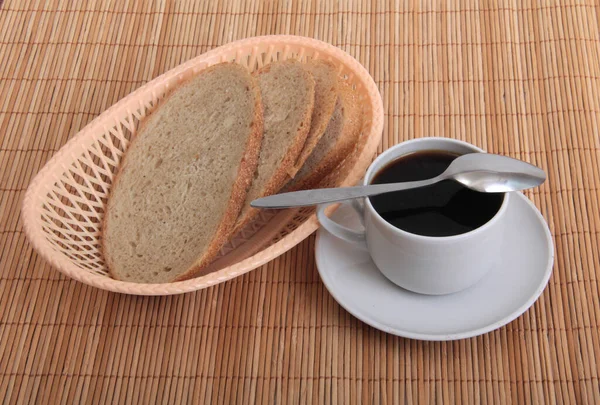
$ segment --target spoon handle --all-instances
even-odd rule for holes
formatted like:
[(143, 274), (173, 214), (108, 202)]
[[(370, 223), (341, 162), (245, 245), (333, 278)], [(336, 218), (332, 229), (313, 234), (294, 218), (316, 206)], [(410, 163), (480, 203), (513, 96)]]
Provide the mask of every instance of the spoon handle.
[(251, 202), (251, 206), (257, 208), (285, 208), (307, 206), (372, 196), (385, 193), (427, 186), (441, 181), (443, 178), (439, 176), (435, 178), (419, 181), (361, 186), (337, 188), (329, 188), (291, 192), (278, 194), (257, 199)]

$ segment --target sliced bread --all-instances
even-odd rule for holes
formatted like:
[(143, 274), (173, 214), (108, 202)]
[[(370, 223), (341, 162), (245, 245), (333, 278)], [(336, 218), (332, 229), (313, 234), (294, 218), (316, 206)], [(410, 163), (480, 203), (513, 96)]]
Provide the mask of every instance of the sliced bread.
[(323, 135), (307, 160), (298, 172), (293, 181), (288, 184), (285, 191), (290, 191), (313, 188), (326, 176), (332, 171), (348, 156), (355, 146), (362, 126), (362, 116), (356, 95), (347, 82), (340, 78), (338, 82), (338, 97), (332, 117)]
[(108, 266), (113, 277), (120, 280), (144, 283), (161, 283), (190, 278), (202, 270), (217, 254), (221, 246), (230, 236), (256, 169), (263, 132), (261, 96), (257, 81), (247, 70), (238, 64), (224, 63), (209, 68), (174, 91), (143, 121), (138, 135), (128, 149), (110, 194), (103, 229), (103, 247)]
[(264, 137), (256, 172), (245, 202), (235, 227), (234, 234), (244, 228), (257, 213), (257, 209), (250, 207), (250, 202), (255, 199), (276, 193), (290, 180), (298, 157), (305, 143), (310, 127), (315, 95), (315, 82), (311, 75), (300, 62), (291, 59), (283, 62), (275, 62), (260, 69), (257, 73), (264, 109)]
[(305, 144), (299, 157), (296, 162), (292, 175), (295, 175), (310, 155), (323, 135), (333, 114), (337, 98), (337, 82), (338, 78), (334, 64), (328, 61), (320, 60), (312, 60), (303, 66), (311, 73), (315, 81), (315, 100), (310, 129)]

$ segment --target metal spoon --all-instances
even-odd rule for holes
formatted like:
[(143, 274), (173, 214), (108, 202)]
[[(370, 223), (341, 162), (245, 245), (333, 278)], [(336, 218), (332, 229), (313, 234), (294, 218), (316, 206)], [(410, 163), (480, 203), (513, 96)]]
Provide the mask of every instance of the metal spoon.
[(283, 193), (257, 199), (251, 202), (251, 206), (257, 208), (283, 208), (307, 206), (359, 198), (432, 185), (443, 180), (454, 180), (471, 189), (481, 192), (495, 193), (517, 191), (535, 187), (540, 185), (546, 180), (546, 174), (542, 169), (525, 162), (504, 156), (485, 153), (471, 153), (456, 158), (443, 173), (433, 178), (421, 181), (406, 182), (339, 188), (330, 188)]

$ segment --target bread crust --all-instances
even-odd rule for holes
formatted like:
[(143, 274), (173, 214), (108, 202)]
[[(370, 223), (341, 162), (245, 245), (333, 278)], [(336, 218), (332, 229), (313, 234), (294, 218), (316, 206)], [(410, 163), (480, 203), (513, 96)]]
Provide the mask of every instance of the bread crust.
[(357, 142), (362, 126), (362, 116), (358, 100), (354, 92), (348, 83), (339, 77), (338, 82), (338, 91), (343, 110), (344, 123), (341, 135), (332, 150), (323, 158), (312, 172), (289, 187), (288, 192), (304, 189), (314, 188), (344, 160), (353, 150)]
[[(263, 189), (259, 198), (277, 193), (291, 178), (289, 173), (293, 171), (296, 161), (304, 146), (310, 127), (314, 103), (314, 91), (315, 83), (311, 74), (307, 70), (302, 69), (305, 80), (309, 83), (309, 99), (307, 107), (299, 125), (296, 131), (296, 135), (294, 141), (287, 151), (281, 163)], [(232, 235), (236, 234), (244, 228), (258, 213), (258, 209), (250, 207), (242, 217), (239, 217)], [(293, 59), (280, 62), (276, 62), (266, 66), (253, 74), (258, 75), (269, 72), (275, 63), (279, 63), (283, 64), (290, 63), (301, 63)]]
[[(321, 92), (317, 92), (317, 85), (315, 88), (315, 104), (311, 120), (310, 130), (309, 130), (306, 141), (298, 158), (292, 170), (289, 174), (294, 177), (315, 148), (326, 130), (329, 122), (334, 112), (335, 106), (338, 96), (338, 78), (334, 64), (328, 61), (318, 59), (313, 60), (306, 64), (306, 69), (313, 74), (318, 69), (326, 69), (332, 83), (326, 83), (325, 88)], [(318, 111), (316, 103), (317, 97), (321, 99)], [(315, 84), (318, 82), (315, 77)]]
[[(162, 100), (153, 112), (161, 108), (173, 95), (177, 90), (203, 74), (219, 68), (223, 65), (231, 65), (245, 70), (250, 79), (250, 88), (253, 94), (255, 110), (252, 130), (246, 142), (246, 148), (239, 167), (236, 180), (233, 185), (228, 204), (213, 238), (205, 250), (204, 254), (196, 260), (188, 270), (174, 277), (172, 281), (179, 281), (192, 278), (212, 261), (222, 246), (230, 236), (237, 217), (245, 200), (247, 191), (251, 183), (258, 161), (258, 157), (263, 135), (263, 111), (261, 95), (257, 80), (245, 68), (240, 65), (229, 62), (224, 62), (212, 66), (200, 72), (182, 83)], [(115, 279), (120, 279), (116, 273), (107, 247), (105, 238), (102, 238), (101, 245), (110, 275)], [(128, 153), (126, 152), (123, 157), (122, 161), (113, 181), (113, 189), (120, 180), (121, 175), (128, 169)], [(108, 199), (107, 209), (102, 222), (102, 233), (106, 235), (108, 227), (107, 220), (112, 202), (112, 192)], [(129, 149), (144, 135), (144, 129), (150, 116), (141, 122), (138, 129), (138, 134), (131, 142)]]

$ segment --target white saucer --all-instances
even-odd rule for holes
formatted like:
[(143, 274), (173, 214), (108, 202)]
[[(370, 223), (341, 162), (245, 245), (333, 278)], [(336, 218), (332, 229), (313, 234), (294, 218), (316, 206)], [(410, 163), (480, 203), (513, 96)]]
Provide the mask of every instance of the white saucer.
[[(362, 321), (382, 331), (409, 338), (425, 340), (451, 340), (472, 337), (494, 330), (510, 322), (526, 311), (537, 299), (545, 288), (552, 271), (554, 251), (551, 235), (545, 221), (535, 206), (522, 193), (515, 193), (508, 208), (504, 253), (494, 268), (477, 284), (463, 291), (449, 295), (435, 296), (417, 294), (398, 287), (381, 274), (372, 261), (364, 245), (350, 244), (335, 237), (322, 228), (318, 231), (316, 243), (316, 262), (321, 277), (328, 290), (341, 306)], [(361, 227), (355, 211), (343, 204), (332, 217), (341, 224), (354, 228)]]

